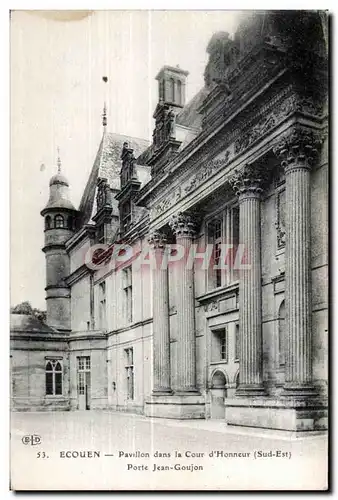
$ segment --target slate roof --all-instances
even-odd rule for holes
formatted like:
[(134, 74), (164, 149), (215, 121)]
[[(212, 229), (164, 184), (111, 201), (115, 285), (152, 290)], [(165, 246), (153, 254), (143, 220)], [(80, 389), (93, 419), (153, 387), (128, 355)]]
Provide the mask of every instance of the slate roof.
[(120, 134), (105, 132), (101, 141), (97, 155), (85, 189), (80, 203), (79, 210), (81, 214), (81, 226), (91, 222), (92, 217), (96, 211), (96, 202), (97, 180), (100, 178), (105, 178), (112, 189), (120, 190), (121, 154), (124, 142), (128, 142), (129, 148), (132, 148), (136, 159), (146, 150), (149, 145), (149, 141)]
[(198, 109), (209, 92), (204, 86), (184, 107), (179, 113), (176, 118), (176, 124), (189, 128), (194, 128), (199, 129), (201, 126), (202, 116), (197, 111)]

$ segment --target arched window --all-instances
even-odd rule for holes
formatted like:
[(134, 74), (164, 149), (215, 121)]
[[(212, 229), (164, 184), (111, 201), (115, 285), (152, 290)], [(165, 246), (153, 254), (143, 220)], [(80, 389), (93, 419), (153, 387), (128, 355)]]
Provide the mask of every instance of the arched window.
[(286, 333), (285, 328), (285, 301), (283, 301), (280, 306), (278, 316), (278, 339), (279, 361), (279, 365), (284, 367), (285, 363), (285, 351), (286, 347), (285, 342)]
[(51, 228), (51, 218), (48, 214), (45, 218), (45, 229), (47, 230)]
[(175, 98), (175, 80), (172, 78), (170, 78), (168, 84), (168, 102), (174, 102)]
[(183, 104), (182, 93), (182, 85), (181, 81), (178, 80), (177, 83), (177, 104)]
[(64, 217), (61, 215), (56, 215), (55, 218), (55, 228), (64, 228)]
[(62, 395), (62, 366), (61, 361), (55, 360), (48, 360), (46, 363), (45, 373), (46, 389), (46, 395)]

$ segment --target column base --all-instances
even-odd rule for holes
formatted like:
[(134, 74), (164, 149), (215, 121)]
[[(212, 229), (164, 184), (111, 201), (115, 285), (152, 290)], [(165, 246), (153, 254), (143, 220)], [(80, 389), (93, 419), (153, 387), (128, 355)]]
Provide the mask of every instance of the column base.
[(172, 389), (168, 388), (160, 388), (156, 389), (153, 389), (152, 394), (152, 396), (156, 396), (169, 395), (173, 394), (173, 393)]
[(240, 384), (237, 390), (236, 391), (236, 396), (241, 397), (256, 397), (263, 396), (265, 395), (265, 391), (262, 385), (252, 384)]
[(301, 384), (289, 383), (285, 383), (282, 390), (281, 397), (293, 398), (302, 399), (313, 398), (318, 396), (318, 390), (311, 384)]
[(183, 420), (184, 419), (205, 419), (205, 404), (204, 397), (197, 392), (193, 394), (189, 393), (176, 393), (172, 395), (157, 395), (153, 394), (145, 401), (145, 415), (151, 417), (166, 418)]
[(225, 400), (225, 420), (228, 425), (289, 431), (297, 433), (303, 433), (317, 431), (322, 431), (327, 429), (327, 404), (317, 398), (309, 399), (301, 401), (293, 398), (287, 399), (278, 399), (257, 397), (255, 398), (238, 398)]

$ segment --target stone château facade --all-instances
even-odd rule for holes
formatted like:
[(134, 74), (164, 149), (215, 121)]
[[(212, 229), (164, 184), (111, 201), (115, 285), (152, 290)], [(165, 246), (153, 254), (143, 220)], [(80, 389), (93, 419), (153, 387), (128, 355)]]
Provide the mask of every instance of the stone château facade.
[[(13, 315), (11, 339), (12, 405), (15, 410), (45, 410), (110, 409), (167, 418), (218, 418), (232, 425), (299, 431), (326, 429), (328, 329), (328, 185), (327, 28), (321, 12), (273, 11), (246, 15), (232, 39), (226, 32), (214, 33), (208, 45), (209, 60), (205, 70), (205, 85), (189, 103), (185, 104), (185, 87), (188, 72), (176, 67), (164, 66), (157, 76), (159, 91), (152, 142), (109, 133), (105, 119), (102, 140), (78, 210), (69, 200), (67, 179), (59, 172), (50, 180), (50, 199), (41, 213), (45, 222), (46, 291), (47, 311), (46, 325), (21, 315)], [(231, 244), (233, 254), (242, 245), (246, 267), (218, 269), (216, 264), (203, 267), (197, 254), (190, 267), (184, 258), (175, 260), (172, 248), (183, 249), (185, 257), (213, 245), (212, 263), (219, 264), (223, 244)], [(169, 258), (168, 266), (139, 265), (137, 256), (144, 255), (144, 248), (157, 263)], [(116, 245), (126, 245), (128, 255), (117, 265), (112, 265)]]

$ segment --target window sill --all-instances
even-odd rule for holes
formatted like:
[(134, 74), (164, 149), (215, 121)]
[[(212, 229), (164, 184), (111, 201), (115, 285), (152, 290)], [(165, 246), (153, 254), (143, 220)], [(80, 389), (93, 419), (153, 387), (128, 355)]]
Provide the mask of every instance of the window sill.
[(63, 395), (45, 395), (45, 399), (52, 399), (54, 400), (57, 399), (55, 400), (59, 399), (63, 399), (67, 396)]
[(218, 361), (214, 361), (210, 362), (210, 365), (215, 365), (224, 364), (228, 364), (228, 360), (222, 360)]

